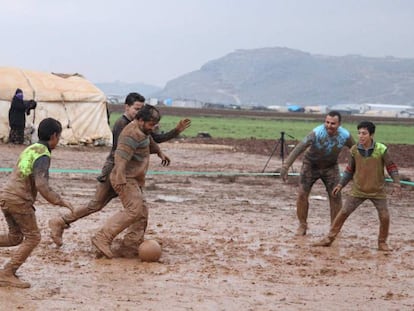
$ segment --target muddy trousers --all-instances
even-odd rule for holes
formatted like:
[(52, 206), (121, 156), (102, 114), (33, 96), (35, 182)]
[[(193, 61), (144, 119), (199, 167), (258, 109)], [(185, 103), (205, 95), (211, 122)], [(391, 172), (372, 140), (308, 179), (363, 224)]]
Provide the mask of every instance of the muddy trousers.
[(142, 191), (135, 181), (128, 181), (122, 190), (118, 194), (121, 201), (124, 207), (122, 211), (118, 212), (108, 219), (102, 228), (98, 231), (97, 236), (102, 238), (110, 244), (118, 234), (127, 229), (122, 243), (124, 247), (131, 247), (137, 249), (140, 243), (143, 241), (148, 219), (148, 209), (144, 203)]
[(8, 270), (16, 273), (17, 269), (24, 263), (36, 246), (40, 243), (41, 237), (40, 231), (37, 224), (34, 207), (26, 207), (11, 205), (6, 205), (1, 208), (7, 222), (9, 233), (0, 235), (0, 247), (7, 247), (19, 245), (17, 249), (13, 254), (9, 262), (5, 265), (4, 270)]
[(114, 191), (108, 177), (108, 179), (102, 182), (98, 182), (95, 194), (93, 199), (89, 202), (87, 206), (85, 206), (78, 208), (72, 213), (67, 214), (62, 217), (65, 223), (68, 225), (82, 218), (99, 211), (105, 207), (112, 199), (119, 195)]
[[(297, 206), (297, 215), (300, 225), (304, 225), (307, 226), (307, 222), (309, 207), (309, 193), (307, 193), (299, 192), (299, 193), (296, 204)], [(342, 206), (342, 198), (340, 194), (335, 197), (334, 197), (330, 194), (329, 193), (330, 214), (331, 224), (332, 224)]]
[(296, 211), (300, 226), (307, 227), (307, 222), (309, 207), (309, 196), (314, 183), (319, 179), (321, 179), (325, 186), (328, 195), (330, 208), (330, 214), (331, 224), (332, 224), (336, 216), (342, 207), (342, 198), (340, 193), (335, 197), (332, 196), (332, 191), (338, 183), (340, 179), (340, 171), (338, 165), (335, 165), (329, 168), (321, 169), (313, 167), (310, 163), (304, 162), (301, 169), (300, 175), (298, 195), (296, 203), (297, 209)]
[[(346, 220), (356, 209), (360, 205), (368, 198), (358, 198), (349, 196), (346, 200), (344, 207), (340, 210), (331, 227), (328, 237), (332, 240), (337, 236)], [(385, 243), (387, 239), (389, 231), (390, 216), (388, 211), (386, 199), (368, 199), (372, 201), (377, 210), (380, 224), (378, 240), (378, 243)]]

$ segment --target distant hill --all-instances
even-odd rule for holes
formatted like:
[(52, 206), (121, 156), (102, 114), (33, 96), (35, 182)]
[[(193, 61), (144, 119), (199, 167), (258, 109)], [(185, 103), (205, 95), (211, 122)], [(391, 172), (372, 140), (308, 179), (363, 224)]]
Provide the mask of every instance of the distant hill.
[(163, 90), (154, 94), (154, 98), (193, 99), (205, 102), (232, 104), (255, 105), (283, 105), (290, 103), (305, 105), (324, 105), (373, 103), (414, 105), (414, 59), (401, 59), (392, 57), (376, 58), (352, 55), (338, 57), (334, 56), (315, 55), (301, 51), (285, 48), (276, 47), (250, 50), (238, 50), (223, 57), (209, 62), (202, 66), (200, 70), (191, 72), (168, 82)]
[(155, 93), (160, 91), (162, 89), (159, 87), (145, 84), (141, 83), (128, 83), (117, 81), (113, 82), (94, 83), (97, 87), (103, 91), (107, 95), (118, 96), (124, 98), (128, 93), (133, 92), (137, 92), (141, 94), (146, 98), (150, 97)]

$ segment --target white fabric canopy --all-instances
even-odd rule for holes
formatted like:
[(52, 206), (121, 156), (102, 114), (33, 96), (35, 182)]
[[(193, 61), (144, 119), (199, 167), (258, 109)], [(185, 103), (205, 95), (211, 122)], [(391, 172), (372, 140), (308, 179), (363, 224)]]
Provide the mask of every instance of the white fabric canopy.
[(37, 107), (26, 119), (26, 125), (32, 125), (36, 128), (41, 120), (47, 117), (52, 117), (62, 122), (63, 130), (61, 140), (61, 144), (89, 144), (110, 145), (112, 141), (112, 134), (108, 122), (107, 106), (105, 94), (90, 82), (80, 75), (76, 74), (70, 75), (39, 72), (7, 67), (0, 67), (0, 140), (7, 141), (9, 131), (8, 118), (8, 113), (11, 101), (16, 89), (19, 88), (23, 90), (25, 100), (34, 99), (37, 103)]

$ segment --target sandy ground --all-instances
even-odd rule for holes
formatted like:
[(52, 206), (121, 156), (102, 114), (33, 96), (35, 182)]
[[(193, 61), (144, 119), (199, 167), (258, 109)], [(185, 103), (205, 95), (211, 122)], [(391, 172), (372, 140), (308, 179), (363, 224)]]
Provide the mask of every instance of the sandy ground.
[[(170, 167), (162, 169), (156, 156), (152, 157), (151, 170), (164, 173), (148, 175), (145, 193), (150, 210), (147, 238), (155, 239), (162, 244), (163, 254), (158, 263), (144, 263), (137, 259), (96, 259), (90, 238), (109, 216), (122, 207), (119, 200), (115, 199), (102, 211), (76, 222), (64, 235), (64, 246), (58, 250), (50, 240), (47, 220), (66, 210), (48, 204), (41, 197), (36, 205), (39, 225), (42, 231), (42, 241), (18, 272), (21, 278), (32, 283), (31, 289), (0, 288), (1, 310), (306, 310), (414, 310), (414, 233), (413, 187), (404, 187), (402, 200), (389, 196), (391, 223), (389, 242), (394, 251), (387, 253), (377, 252), (378, 221), (376, 211), (370, 202), (365, 203), (349, 218), (336, 242), (329, 248), (314, 248), (311, 243), (321, 238), (329, 229), (329, 214), (325, 191), (320, 183), (315, 185), (310, 202), (309, 231), (307, 236), (297, 238), (294, 234), (297, 224), (295, 209), (296, 190), (295, 177), (285, 184), (275, 177), (248, 175), (262, 171), (269, 156), (237, 152), (226, 146), (167, 143), (161, 146), (173, 161)], [(85, 205), (94, 193), (96, 173), (51, 173), (51, 184), (76, 206)], [(108, 152), (107, 148), (73, 148), (63, 147), (54, 150), (52, 168), (69, 169), (100, 169)], [(1, 167), (12, 167), (22, 147), (0, 145)], [(13, 248), (2, 248), (0, 252), (0, 265), (7, 261)], [(281, 160), (275, 155), (268, 165), (268, 171), (273, 171), (280, 166)], [(400, 171), (414, 180), (414, 168), (406, 167)], [(0, 214), (0, 230), (6, 230), (4, 219)], [(3, 172), (0, 176), (1, 185), (5, 182), (8, 174)], [(294, 169), (299, 170), (301, 162), (295, 162)]]

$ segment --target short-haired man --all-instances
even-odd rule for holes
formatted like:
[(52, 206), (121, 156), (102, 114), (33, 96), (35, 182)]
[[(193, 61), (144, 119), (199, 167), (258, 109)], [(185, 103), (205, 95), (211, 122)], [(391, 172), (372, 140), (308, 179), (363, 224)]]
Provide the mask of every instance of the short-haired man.
[[(116, 121), (113, 127), (113, 143), (112, 148), (103, 166), (101, 175), (97, 177), (98, 182), (94, 198), (85, 206), (75, 209), (73, 213), (53, 218), (49, 222), (49, 226), (51, 230), (51, 238), (59, 248), (63, 243), (62, 237), (64, 229), (69, 228), (70, 224), (82, 218), (101, 210), (114, 198), (118, 196), (112, 187), (109, 180), (109, 176), (114, 166), (114, 154), (118, 144), (118, 138), (123, 129), (134, 119), (137, 113), (145, 105), (145, 97), (138, 93), (132, 92), (126, 97), (125, 102), (124, 114)], [(191, 120), (187, 119), (181, 119), (175, 128), (168, 132), (159, 134), (152, 132), (151, 135), (156, 143), (161, 143), (167, 141), (176, 137), (191, 125)]]
[(307, 222), (309, 203), (309, 197), (313, 184), (320, 178), (325, 185), (328, 195), (330, 208), (331, 224), (342, 205), (342, 200), (340, 195), (336, 196), (332, 196), (332, 191), (339, 181), (340, 173), (338, 163), (338, 158), (340, 153), (344, 147), (351, 148), (355, 141), (347, 129), (341, 127), (341, 116), (339, 112), (335, 111), (330, 111), (325, 118), (325, 122), (315, 128), (292, 150), (285, 162), (280, 172), (281, 178), (286, 182), (289, 168), (300, 154), (304, 153), (303, 162), (300, 175), (298, 195), (296, 203), (297, 209), (297, 216), (299, 220), (299, 226), (296, 233), (297, 236), (305, 235), (308, 227)]
[(118, 195), (124, 208), (108, 219), (104, 225), (92, 238), (93, 245), (103, 254), (108, 258), (112, 258), (114, 255), (111, 249), (112, 242), (117, 235), (128, 228), (123, 240), (123, 246), (133, 250), (137, 253), (139, 244), (143, 241), (148, 219), (148, 209), (144, 202), (142, 188), (144, 186), (146, 173), (149, 165), (150, 154), (157, 154), (161, 159), (164, 166), (169, 165), (170, 160), (160, 149), (152, 138), (151, 133), (157, 126), (161, 117), (158, 111), (155, 107), (146, 104), (137, 114), (134, 121), (127, 125), (119, 136), (118, 145), (114, 155), (115, 164), (110, 176), (110, 180), (113, 188)]

